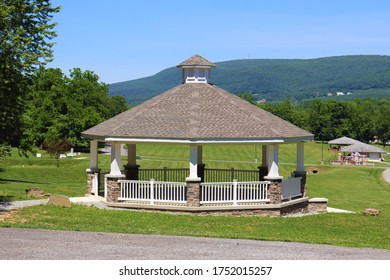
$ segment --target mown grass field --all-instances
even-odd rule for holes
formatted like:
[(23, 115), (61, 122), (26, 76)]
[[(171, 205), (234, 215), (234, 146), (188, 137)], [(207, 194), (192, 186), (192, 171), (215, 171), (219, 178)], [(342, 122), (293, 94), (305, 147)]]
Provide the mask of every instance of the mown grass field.
[[(305, 145), (305, 162), (309, 171), (315, 169), (319, 170), (316, 174), (308, 173), (308, 193), (310, 197), (325, 197), (329, 199), (329, 206), (355, 211), (355, 214), (335, 214), (331, 213), (301, 217), (278, 218), (260, 217), (230, 217), (206, 215), (202, 216), (134, 211), (112, 211), (77, 205), (67, 208), (45, 205), (24, 208), (7, 214), (0, 214), (0, 227), (21, 227), (66, 230), (152, 234), (197, 236), (267, 240), (290, 241), (358, 247), (368, 247), (390, 249), (390, 184), (386, 183), (382, 176), (385, 164), (373, 167), (339, 166), (321, 165), (323, 151), (325, 164), (338, 155), (327, 149), (327, 145), (312, 142)], [(86, 189), (86, 177), (85, 170), (89, 164), (88, 154), (82, 154), (78, 157), (61, 160), (59, 169), (56, 162), (45, 154), (40, 158), (31, 157), (26, 159), (18, 157), (16, 153), (10, 158), (0, 162), (0, 199), (4, 201), (26, 199), (25, 188), (38, 187), (47, 192), (72, 196), (84, 196)], [(261, 146), (204, 146), (203, 151), (206, 167), (256, 169), (261, 160)], [(156, 145), (139, 145), (136, 150), (141, 159), (137, 162), (144, 168), (161, 167), (188, 167), (188, 146)], [(296, 145), (281, 145), (279, 158), (281, 175), (286, 176), (295, 169)], [(366, 216), (362, 214), (363, 209), (370, 207), (380, 209), (381, 213), (378, 217)], [(103, 171), (108, 171), (110, 157), (106, 155), (99, 155), (99, 164)]]

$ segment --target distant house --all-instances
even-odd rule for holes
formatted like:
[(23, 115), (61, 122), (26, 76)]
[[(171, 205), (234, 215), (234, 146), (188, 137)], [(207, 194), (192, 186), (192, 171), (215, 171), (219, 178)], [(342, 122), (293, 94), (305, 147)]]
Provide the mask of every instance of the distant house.
[(343, 96), (346, 95), (342, 92), (336, 92), (336, 95), (339, 96)]
[(333, 93), (327, 93), (328, 98), (329, 97), (333, 96)]

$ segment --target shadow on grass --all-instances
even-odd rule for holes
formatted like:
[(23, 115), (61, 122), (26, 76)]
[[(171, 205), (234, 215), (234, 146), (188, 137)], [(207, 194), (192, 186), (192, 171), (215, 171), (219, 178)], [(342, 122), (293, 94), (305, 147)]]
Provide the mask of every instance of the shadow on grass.
[(13, 196), (0, 196), (0, 205), (6, 205), (10, 204), (13, 200)]
[(29, 184), (33, 184), (44, 185), (49, 183), (45, 183), (32, 181), (14, 180), (10, 179), (4, 179), (0, 178), (0, 184), (3, 184), (9, 182), (24, 183)]

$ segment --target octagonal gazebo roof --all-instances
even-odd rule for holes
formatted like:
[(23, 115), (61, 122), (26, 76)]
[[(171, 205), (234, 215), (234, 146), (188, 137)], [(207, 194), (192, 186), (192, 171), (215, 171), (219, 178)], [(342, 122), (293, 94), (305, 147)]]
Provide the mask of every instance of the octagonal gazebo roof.
[[(314, 139), (312, 134), (226, 91), (209, 83), (183, 83), (145, 102), (83, 132), (83, 137), (105, 141), (142, 142), (208, 143), (215, 143), (232, 142), (236, 143), (281, 142), (296, 142)], [(188, 60), (194, 65), (201, 62), (208, 61), (199, 56)], [(207, 62), (207, 66), (215, 66)], [(183, 62), (177, 66), (182, 67)]]

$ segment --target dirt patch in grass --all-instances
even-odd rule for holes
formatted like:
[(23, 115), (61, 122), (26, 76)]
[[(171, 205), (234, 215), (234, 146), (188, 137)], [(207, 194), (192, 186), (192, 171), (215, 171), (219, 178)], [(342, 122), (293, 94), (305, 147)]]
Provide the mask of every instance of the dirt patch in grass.
[(21, 218), (17, 215), (18, 209), (14, 209), (16, 210), (2, 211), (0, 211), (0, 222), (6, 222), (11, 224), (26, 223), (28, 222), (28, 220)]

